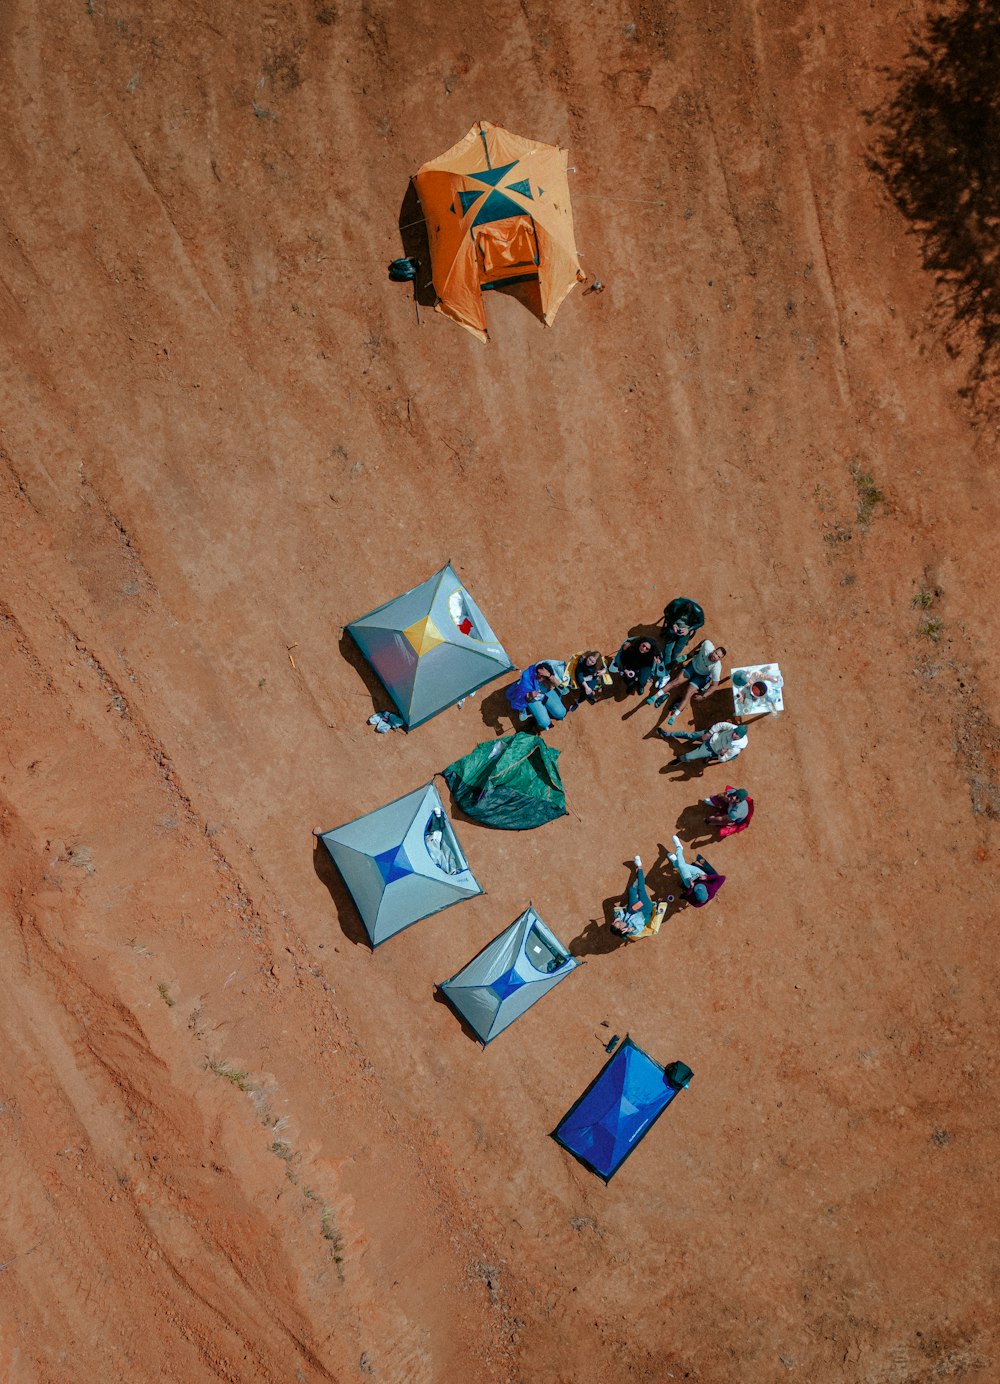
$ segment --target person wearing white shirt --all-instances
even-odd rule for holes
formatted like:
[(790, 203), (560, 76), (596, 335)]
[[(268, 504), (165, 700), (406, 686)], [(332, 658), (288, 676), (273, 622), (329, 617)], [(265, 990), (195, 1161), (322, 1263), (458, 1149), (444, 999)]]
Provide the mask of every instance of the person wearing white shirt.
[(700, 700), (706, 697), (719, 685), (722, 674), (722, 661), (727, 651), (724, 646), (716, 647), (711, 640), (705, 639), (699, 645), (679, 673), (669, 681), (665, 679), (656, 685), (648, 702), (655, 707), (661, 707), (666, 703), (672, 691), (679, 687), (683, 688), (680, 698), (674, 704), (667, 719), (667, 726), (672, 725), (691, 699)]
[(737, 757), (748, 745), (748, 731), (747, 727), (724, 721), (716, 723), (707, 730), (699, 732), (668, 732), (658, 729), (657, 734), (665, 740), (676, 739), (696, 742), (694, 748), (670, 761), (668, 767), (700, 760), (722, 763), (728, 763)]

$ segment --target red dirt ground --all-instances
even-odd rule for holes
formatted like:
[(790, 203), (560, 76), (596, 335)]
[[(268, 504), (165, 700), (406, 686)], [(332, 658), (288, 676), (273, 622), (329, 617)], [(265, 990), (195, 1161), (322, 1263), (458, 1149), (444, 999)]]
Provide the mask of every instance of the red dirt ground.
[[(911, 1384), (998, 1379), (997, 777), (996, 432), (960, 400), (965, 371), (931, 328), (934, 293), (915, 242), (866, 163), (876, 108), (925, 9), (805, 1), (482, 5), (77, 1), (4, 6), (2, 315), (2, 815), (0, 1375), (12, 1384), (167, 1381), (658, 1381)], [(485, 736), (481, 697), (407, 735), (372, 735), (367, 684), (339, 647), (342, 625), (451, 559), (518, 663), (617, 642), (677, 593), (697, 596), (734, 661), (781, 660), (789, 712), (754, 729), (737, 775), (758, 801), (754, 828), (713, 851), (730, 882), (710, 910), (679, 913), (656, 942), (607, 950), (603, 904), (626, 886), (625, 858), (656, 849), (724, 771), (672, 782), (648, 710), (606, 704), (555, 729), (572, 814), (526, 836), (458, 827), (487, 896), (422, 923), (372, 954), (313, 848), (313, 825), (333, 826), (418, 785)], [(409, 174), (483, 117), (570, 149), (578, 241), (605, 294), (572, 294), (548, 330), (511, 297), (492, 295), (486, 348), (385, 281)], [(628, 1033), (660, 1060), (686, 1059), (696, 1078), (607, 1189), (546, 1136), (601, 1065), (609, 1032)], [(531, 899), (589, 965), (483, 1052), (432, 991)]]

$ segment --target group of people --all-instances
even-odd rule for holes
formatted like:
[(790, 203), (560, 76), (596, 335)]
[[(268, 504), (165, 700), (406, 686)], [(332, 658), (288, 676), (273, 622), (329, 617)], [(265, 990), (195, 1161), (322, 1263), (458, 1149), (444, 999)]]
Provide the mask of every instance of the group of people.
[(704, 638), (686, 653), (692, 638), (705, 623), (702, 607), (687, 597), (678, 597), (664, 608), (662, 636), (639, 636), (627, 638), (610, 660), (596, 650), (586, 650), (567, 660), (547, 659), (531, 664), (506, 691), (507, 700), (523, 721), (531, 721), (542, 732), (586, 704), (592, 705), (617, 682), (628, 693), (644, 696), (649, 705), (665, 710), (666, 729), (658, 725), (655, 732), (664, 740), (676, 739), (692, 743), (692, 748), (675, 756), (672, 765), (702, 760), (724, 763), (735, 759), (747, 745), (747, 727), (723, 720), (704, 731), (675, 731), (671, 729), (689, 703), (707, 698), (720, 684), (726, 648)]
[[(532, 721), (541, 733), (584, 705), (593, 705), (615, 685), (660, 710), (666, 726), (657, 725), (654, 732), (665, 741), (677, 740), (691, 746), (671, 759), (670, 767), (702, 761), (709, 763), (731, 763), (748, 745), (747, 727), (732, 721), (718, 721), (702, 732), (671, 729), (690, 703), (707, 698), (721, 683), (726, 649), (706, 638), (689, 647), (706, 620), (701, 606), (690, 598), (677, 597), (664, 608), (661, 634), (628, 637), (609, 660), (597, 650), (586, 650), (567, 660), (545, 659), (529, 666), (505, 694), (522, 721)], [(701, 854), (689, 863), (677, 835), (667, 857), (679, 877), (682, 895), (696, 908), (710, 903), (726, 880)], [(612, 929), (624, 936), (637, 936), (649, 928), (656, 906), (648, 894), (641, 858), (635, 857), (636, 874), (623, 904), (616, 908)], [(729, 787), (703, 801), (710, 810), (705, 821), (725, 836), (746, 829), (754, 807), (745, 789)]]

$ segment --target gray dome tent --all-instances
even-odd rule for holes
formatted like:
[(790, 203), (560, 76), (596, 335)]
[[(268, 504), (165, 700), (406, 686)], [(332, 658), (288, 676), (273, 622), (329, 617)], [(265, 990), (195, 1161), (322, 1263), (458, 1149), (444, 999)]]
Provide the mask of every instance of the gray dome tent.
[(514, 667), (494, 632), (450, 565), (445, 566), (423, 583), (345, 626), (347, 631), (361, 649), (388, 692), (409, 730), (420, 724)]
[(414, 923), (468, 897), (480, 895), (483, 891), (472, 873), (434, 785), (430, 784), (320, 836), (349, 889), (374, 947)]

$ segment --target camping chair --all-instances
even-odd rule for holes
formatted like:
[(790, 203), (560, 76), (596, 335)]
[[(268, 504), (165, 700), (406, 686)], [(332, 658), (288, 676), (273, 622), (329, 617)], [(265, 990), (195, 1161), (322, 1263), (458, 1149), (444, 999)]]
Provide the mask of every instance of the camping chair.
[(639, 933), (625, 936), (625, 940), (630, 942), (640, 940), (657, 935), (664, 920), (668, 907), (668, 901), (664, 900), (654, 903), (653, 913), (647, 926)]

